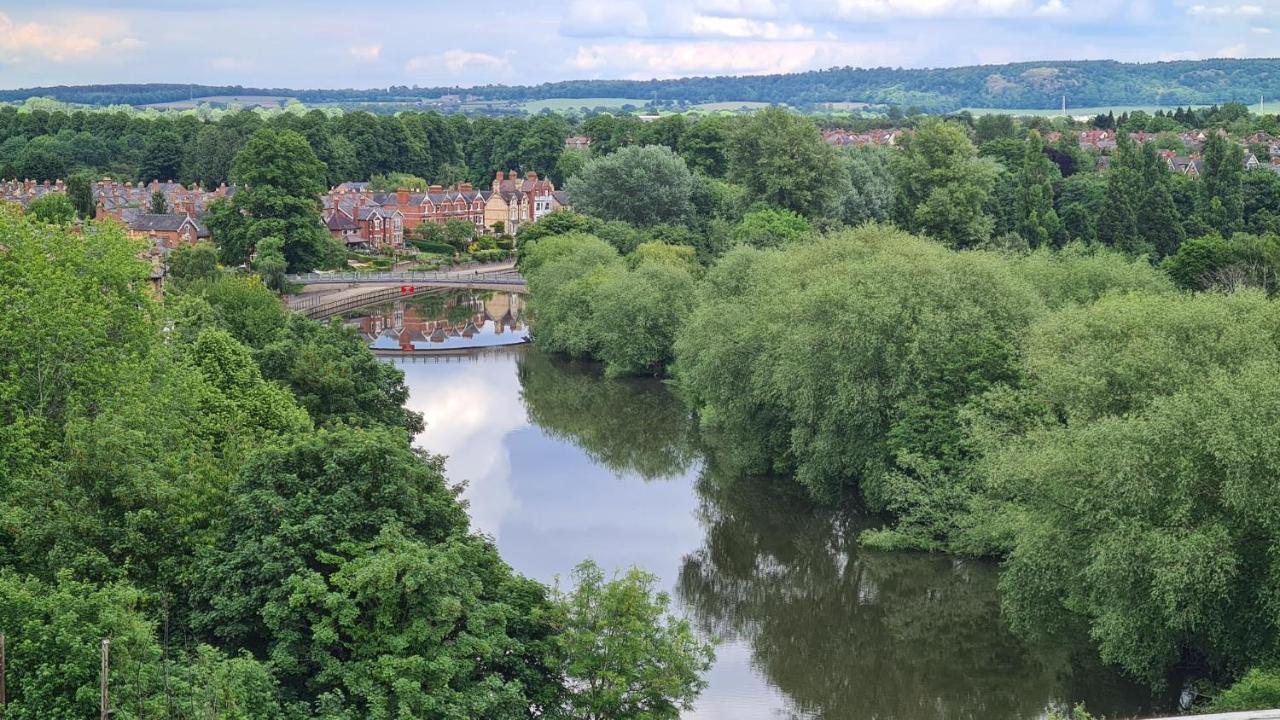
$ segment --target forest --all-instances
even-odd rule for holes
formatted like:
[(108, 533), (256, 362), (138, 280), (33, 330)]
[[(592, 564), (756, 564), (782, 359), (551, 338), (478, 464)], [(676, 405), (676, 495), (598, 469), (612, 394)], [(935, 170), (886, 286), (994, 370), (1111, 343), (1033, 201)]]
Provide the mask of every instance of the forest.
[[(998, 558), (1003, 611), (1018, 634), (1051, 638), (1084, 628), (1103, 660), (1158, 688), (1189, 675), (1199, 681), (1205, 707), (1236, 709), (1280, 705), (1280, 626), (1272, 609), (1280, 602), (1280, 526), (1271, 510), (1280, 499), (1280, 472), (1268, 447), (1280, 423), (1275, 296), (1280, 260), (1280, 176), (1266, 169), (1245, 170), (1241, 146), (1217, 135), (1205, 143), (1203, 173), (1196, 179), (1171, 172), (1150, 143), (1139, 145), (1122, 134), (1107, 171), (1099, 174), (1067, 145), (1048, 146), (1037, 131), (1005, 121), (968, 127), (961, 121), (923, 120), (897, 149), (836, 150), (822, 142), (811, 120), (766, 109), (731, 132), (724, 177), (703, 182), (667, 147), (630, 147), (590, 161), (568, 181), (577, 212), (558, 211), (521, 232), (520, 266), (529, 283), (536, 342), (548, 351), (597, 360), (607, 375), (656, 375), (671, 380), (695, 411), (709, 451), (728, 477), (794, 486), (824, 505), (878, 514), (889, 522), (860, 534), (862, 546)], [(662, 215), (655, 214), (620, 166), (663, 179)]]
[(446, 95), (463, 95), (486, 100), (530, 100), (560, 98), (644, 98), (663, 103), (694, 103), (753, 101), (804, 107), (822, 103), (854, 101), (944, 111), (974, 108), (1046, 109), (1059, 107), (1065, 94), (1073, 107), (1208, 104), (1280, 96), (1280, 61), (1269, 59), (1212, 59), (1146, 63), (1125, 63), (1113, 61), (1052, 61), (946, 68), (863, 68), (841, 67), (780, 75), (699, 77), (664, 80), (573, 80), (529, 86), (425, 87), (396, 86), (371, 90), (338, 89), (306, 90), (187, 85), (92, 85), (0, 90), (0, 102), (19, 102), (31, 97), (51, 97), (66, 102), (95, 105), (142, 104), (186, 100), (193, 96), (262, 95), (294, 97), (305, 103), (386, 102), (441, 98)]
[(443, 461), (410, 445), (423, 419), (403, 406), (408, 395), (401, 370), (376, 358), (351, 330), (291, 315), (258, 276), (224, 271), (205, 247), (175, 250), (163, 297), (155, 296), (141, 245), (112, 223), (53, 223), (0, 206), (0, 580), (0, 633), (5, 639), (5, 720), (74, 720), (99, 715), (100, 645), (109, 640), (110, 717), (362, 720), (376, 718), (675, 718), (699, 694), (713, 651), (641, 569), (613, 573), (585, 560), (562, 586), (548, 587), (512, 572), (488, 538), (473, 531), (456, 487), (443, 475)]

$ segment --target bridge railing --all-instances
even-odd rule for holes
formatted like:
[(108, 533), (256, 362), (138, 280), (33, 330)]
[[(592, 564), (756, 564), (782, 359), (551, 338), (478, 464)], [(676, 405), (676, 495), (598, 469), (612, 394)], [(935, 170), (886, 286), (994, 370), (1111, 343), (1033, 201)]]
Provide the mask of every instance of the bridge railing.
[(524, 286), (524, 278), (515, 270), (500, 270), (494, 271), (474, 270), (469, 271), (402, 271), (366, 272), (298, 273), (286, 275), (287, 280), (292, 283), (309, 284), (398, 284), (431, 283), (457, 285), (478, 284)]
[(410, 291), (403, 291), (399, 288), (386, 288), (350, 296), (337, 300), (326, 301), (324, 296), (292, 300), (287, 304), (290, 310), (301, 313), (312, 319), (323, 319), (373, 304), (410, 297), (448, 292), (446, 288), (421, 287)]

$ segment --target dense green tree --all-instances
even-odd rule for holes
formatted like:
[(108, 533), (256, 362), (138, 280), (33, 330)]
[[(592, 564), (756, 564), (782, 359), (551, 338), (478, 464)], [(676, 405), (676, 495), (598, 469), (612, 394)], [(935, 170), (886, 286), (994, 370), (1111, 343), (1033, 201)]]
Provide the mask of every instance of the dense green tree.
[(285, 288), (285, 275), (287, 264), (284, 254), (284, 243), (280, 238), (268, 236), (260, 239), (256, 245), (254, 258), (252, 262), (253, 268), (263, 279), (266, 286), (277, 292), (283, 292)]
[(370, 352), (365, 341), (340, 323), (325, 325), (292, 314), (278, 338), (265, 345), (255, 356), (264, 376), (287, 386), (318, 426), (339, 423), (358, 426), (382, 425), (402, 428), (414, 435), (423, 430), (422, 415), (405, 408), (409, 393), (402, 374), (391, 365), (381, 361)]
[(467, 221), (452, 219), (446, 222), (443, 227), (443, 241), (461, 252), (465, 251), (476, 235), (475, 226)]
[(77, 209), (65, 192), (49, 192), (28, 202), (26, 211), (32, 217), (42, 222), (52, 224), (68, 224), (74, 222), (77, 216)]
[(140, 159), (138, 179), (145, 183), (157, 180), (161, 182), (176, 181), (180, 176), (184, 150), (182, 138), (173, 130), (158, 130), (148, 135)]
[[(567, 696), (568, 716), (593, 720), (677, 720), (683, 710), (689, 710), (707, 683), (701, 677), (711, 666), (714, 650), (695, 635), (688, 621), (671, 613), (668, 593), (655, 591), (657, 576), (633, 569), (617, 579), (607, 580), (599, 567), (588, 561), (578, 566), (573, 573), (574, 588), (558, 599), (565, 609), (564, 630), (557, 639), (567, 660), (562, 670), (573, 689)], [(632, 632), (632, 628), (646, 628), (644, 633)]]
[(150, 195), (147, 207), (147, 212), (151, 214), (167, 214), (170, 210), (168, 206), (167, 198), (162, 190), (158, 188)]
[(810, 119), (780, 108), (767, 108), (751, 115), (734, 128), (728, 151), (729, 175), (733, 181), (745, 187), (754, 199), (813, 218), (827, 217), (834, 214), (839, 200), (847, 191), (835, 150), (823, 141), (816, 127)]
[(734, 242), (758, 248), (771, 248), (785, 246), (808, 235), (812, 230), (810, 223), (802, 216), (790, 211), (771, 208), (767, 206), (760, 206), (745, 214), (740, 223), (733, 228), (732, 235)]
[(1226, 240), (1217, 234), (1191, 239), (1183, 243), (1175, 254), (1169, 257), (1163, 262), (1162, 267), (1179, 286), (1188, 289), (1203, 290), (1213, 286), (1215, 274), (1231, 263), (1231, 250)]
[(728, 147), (732, 130), (732, 120), (719, 115), (710, 115), (698, 119), (686, 128), (680, 138), (677, 150), (689, 166), (693, 170), (714, 178), (724, 177), (728, 169)]
[(665, 146), (629, 146), (609, 155), (591, 160), (568, 182), (567, 189), (577, 210), (607, 220), (620, 220), (636, 225), (647, 226), (671, 222), (678, 223), (686, 220), (692, 210), (691, 199), (695, 179), (681, 158)]
[(1243, 185), (1244, 165), (1243, 149), (1237, 144), (1216, 133), (1212, 133), (1205, 143), (1204, 150), (1203, 170), (1200, 177), (1201, 187), (1201, 215), (1208, 225), (1227, 237), (1240, 227), (1243, 221), (1244, 203)]
[(850, 181), (848, 191), (840, 201), (840, 218), (845, 224), (854, 226), (869, 222), (884, 222), (890, 220), (896, 191), (896, 180), (893, 173), (892, 151), (881, 146), (870, 145), (848, 149), (841, 157)]
[(226, 123), (204, 125), (196, 134), (193, 140), (187, 147), (183, 157), (182, 176), (185, 182), (197, 183), (206, 188), (213, 188), (229, 181), (234, 160), (242, 141), (242, 137)]
[[(688, 270), (679, 264), (644, 258), (636, 268), (606, 275), (589, 298), (591, 314), (588, 332), (598, 340), (593, 356), (605, 363), (606, 373), (612, 376), (662, 373), (670, 362), (674, 338), (690, 312), (693, 299), (694, 281)], [(690, 247), (684, 264), (692, 262), (693, 251)], [(637, 251), (644, 257), (644, 245)], [(659, 249), (672, 246), (653, 244)]]
[(209, 243), (203, 242), (194, 245), (180, 247), (171, 252), (167, 260), (167, 278), (181, 287), (191, 282), (216, 279), (220, 274), (217, 249)]
[(1274, 603), (1275, 561), (1264, 550), (1275, 542), (1276, 526), (1264, 509), (1272, 504), (1277, 470), (1264, 448), (1280, 410), (1280, 392), (1273, 356), (1280, 333), (1269, 302), (1259, 293), (1227, 295), (1107, 297), (1091, 306), (1061, 311), (1033, 328), (1027, 350), (1028, 408), (1042, 408), (1018, 423), (1027, 430), (1000, 444), (983, 463), (985, 475), (997, 495), (1011, 500), (1012, 550), (1001, 582), (1015, 626), (1024, 632), (1046, 632), (1062, 627), (1064, 616), (1054, 611), (1065, 606), (1086, 619), (1105, 659), (1155, 682), (1191, 652), (1215, 672), (1238, 672), (1255, 663), (1274, 662), (1280, 628), (1256, 610)]
[(533, 171), (544, 177), (550, 176), (559, 182), (563, 182), (563, 177), (556, 177), (560, 158), (565, 149), (565, 138), (570, 134), (570, 127), (562, 115), (554, 114), (540, 116), (531, 120), (519, 143), (518, 150), (521, 168), (526, 171)]
[(1013, 116), (1001, 113), (988, 113), (979, 117), (975, 123), (975, 142), (980, 145), (993, 140), (1015, 138), (1016, 132)]
[[(785, 253), (734, 250), (708, 274), (694, 312), (677, 340), (677, 375), (704, 412), (704, 420), (725, 433), (727, 458), (753, 472), (791, 472), (818, 497), (835, 499), (858, 487), (878, 506), (901, 508), (908, 498), (894, 496), (885, 477), (893, 470), (908, 471), (935, 483), (965, 458), (957, 407), (982, 388), (1011, 377), (1014, 358), (1008, 338), (1028, 323), (1041, 305), (1033, 290), (993, 255), (951, 253), (937, 245), (889, 229), (873, 226), (794, 247)], [(713, 317), (737, 317), (736, 323), (716, 322)]]
[(972, 247), (983, 242), (990, 236), (994, 223), (983, 209), (995, 183), (996, 169), (992, 161), (977, 157), (974, 147), (960, 125), (927, 118), (914, 135), (908, 138), (898, 160), (896, 172), (900, 185), (896, 217), (907, 228), (923, 233), (956, 248)]
[(1108, 178), (1098, 173), (1078, 173), (1064, 179), (1057, 200), (1057, 212), (1063, 224), (1065, 233), (1070, 239), (1089, 243), (1097, 241), (1097, 223), (1107, 197)]
[(78, 172), (66, 180), (66, 193), (77, 213), (78, 217), (85, 220), (94, 218), (96, 214), (96, 204), (93, 194), (93, 177), (85, 172)]
[(1038, 132), (1032, 131), (1025, 143), (1024, 153), (1017, 174), (1017, 191), (1015, 208), (1019, 219), (1016, 230), (1031, 247), (1040, 247), (1060, 243), (1062, 226), (1054, 207), (1054, 183), (1058, 176), (1058, 169), (1045, 154), (1043, 142)]
[(290, 270), (301, 272), (313, 269), (328, 261), (329, 239), (321, 223), (319, 197), (325, 188), (324, 167), (303, 137), (294, 132), (263, 129), (253, 135), (237, 155), (233, 166), (232, 177), (239, 187), (230, 203), (213, 203), (207, 221), (224, 265), (240, 265), (247, 261), (258, 242), (267, 237), (281, 238), (284, 242), (283, 253)]
[(443, 479), (440, 463), (410, 450), (402, 431), (336, 429), (291, 439), (263, 448), (242, 470), (232, 492), (227, 521), (234, 529), (208, 558), (199, 580), (196, 624), (225, 642), (270, 656), (284, 679), (313, 693), (341, 691), (360, 715), (420, 714), (433, 704), (444, 714), (520, 717), (554, 701), (559, 692), (549, 650), (551, 627), (534, 614), (546, 602), (538, 586), (513, 576), (487, 541), (467, 536), (467, 517)]

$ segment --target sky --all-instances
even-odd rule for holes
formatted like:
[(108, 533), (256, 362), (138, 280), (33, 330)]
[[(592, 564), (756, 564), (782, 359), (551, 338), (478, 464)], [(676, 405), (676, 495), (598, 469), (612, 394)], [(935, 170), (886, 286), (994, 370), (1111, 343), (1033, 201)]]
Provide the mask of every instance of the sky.
[(1280, 56), (1280, 0), (711, 0), (538, 0), (519, 2), (461, 2), (457, 0), (123, 0), (0, 0), (0, 88), (66, 84), (165, 82), (303, 88), (527, 84), (570, 79), (637, 79), (791, 72), (836, 66), (936, 67), (1036, 60), (1099, 59), (1138, 61)]

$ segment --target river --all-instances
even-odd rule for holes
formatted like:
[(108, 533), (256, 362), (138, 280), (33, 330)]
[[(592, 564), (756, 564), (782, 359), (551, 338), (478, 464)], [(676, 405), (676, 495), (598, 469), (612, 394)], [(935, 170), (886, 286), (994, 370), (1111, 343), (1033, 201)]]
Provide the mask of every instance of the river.
[[(518, 572), (551, 584), (589, 556), (608, 571), (636, 566), (655, 573), (673, 598), (673, 607), (720, 642), (707, 689), (686, 717), (699, 720), (751, 720), (768, 718), (1029, 720), (1043, 717), (1047, 708), (1085, 702), (1092, 712), (1123, 718), (1168, 709), (1166, 703), (1097, 664), (1096, 653), (1081, 641), (1030, 645), (1015, 638), (1001, 619), (994, 564), (945, 556), (872, 551), (858, 547), (857, 534), (875, 521), (812, 506), (783, 482), (716, 477), (700, 452), (692, 417), (662, 383), (652, 380), (606, 380), (591, 366), (564, 361), (523, 345), (457, 354), (418, 352), (389, 358), (405, 372), (411, 408), (424, 414), (428, 429), (416, 439), (421, 448), (446, 455), (448, 476), (466, 484), (464, 494), (476, 529), (493, 537), (503, 556)], [(517, 300), (486, 297), (483, 304), (464, 301), (465, 311), (418, 307), (419, 314), (437, 314), (455, 328), (473, 322), (477, 336), (504, 344), (520, 331)], [(391, 336), (381, 319), (397, 316), (390, 305), (357, 320), (373, 341)]]

